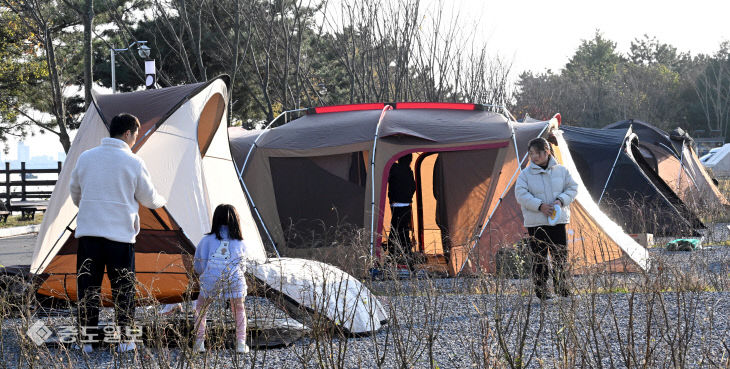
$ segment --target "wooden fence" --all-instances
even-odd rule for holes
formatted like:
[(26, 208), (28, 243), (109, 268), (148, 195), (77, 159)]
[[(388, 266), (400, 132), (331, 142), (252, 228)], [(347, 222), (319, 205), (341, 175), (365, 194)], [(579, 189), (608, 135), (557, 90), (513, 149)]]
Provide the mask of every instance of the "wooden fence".
[[(0, 178), (4, 179), (4, 184), (0, 183), (0, 188), (4, 189), (4, 193), (0, 192), (0, 195), (8, 209), (12, 211), (17, 209), (13, 209), (13, 202), (23, 202), (34, 201), (43, 202), (50, 198), (52, 192), (62, 167), (62, 162), (57, 162), (57, 168), (39, 169), (26, 169), (26, 162), (21, 162), (21, 169), (10, 169), (10, 163), (6, 162), (4, 169), (0, 170)], [(29, 177), (36, 174), (48, 174), (51, 173), (56, 173), (56, 179), (34, 179)], [(28, 187), (41, 187), (41, 190), (28, 191)]]

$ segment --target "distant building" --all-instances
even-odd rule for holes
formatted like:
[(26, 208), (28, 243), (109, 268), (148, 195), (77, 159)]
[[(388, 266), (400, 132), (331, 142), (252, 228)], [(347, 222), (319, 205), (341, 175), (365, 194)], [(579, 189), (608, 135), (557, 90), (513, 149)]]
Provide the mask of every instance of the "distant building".
[[(58, 152), (55, 157), (50, 155), (36, 156), (31, 156), (30, 147), (19, 141), (17, 151), (18, 159), (9, 161), (11, 169), (20, 169), (22, 161), (26, 163), (26, 168), (31, 169), (47, 169), (56, 168), (59, 161), (64, 163), (66, 156), (66, 152)], [(0, 158), (0, 163), (5, 163)], [(2, 164), (3, 168), (4, 164)]]
[(30, 159), (30, 147), (21, 142), (18, 143), (17, 154), (17, 158), (19, 162), (28, 162)]

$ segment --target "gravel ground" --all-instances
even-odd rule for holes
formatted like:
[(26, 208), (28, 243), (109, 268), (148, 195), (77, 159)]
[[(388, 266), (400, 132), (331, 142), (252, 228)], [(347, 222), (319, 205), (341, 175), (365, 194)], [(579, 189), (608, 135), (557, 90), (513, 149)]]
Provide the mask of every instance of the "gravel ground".
[[(249, 356), (236, 356), (228, 349), (211, 350), (205, 355), (190, 357), (188, 350), (173, 348), (158, 350), (145, 347), (135, 354), (116, 354), (110, 347), (87, 356), (66, 348), (40, 346), (23, 355), (19, 342), (23, 326), (22, 319), (15, 316), (2, 320), (1, 367), (27, 367), (29, 358), (38, 367), (130, 368), (163, 367), (207, 367), (236, 368), (241, 366), (266, 368), (325, 367), (377, 367), (380, 361), (384, 367), (429, 367), (432, 362), (440, 368), (484, 368), (504, 366), (511, 360), (532, 367), (637, 367), (729, 367), (730, 350), (730, 247), (713, 246), (694, 252), (667, 252), (657, 248), (650, 249), (658, 267), (647, 275), (627, 274), (575, 277), (577, 297), (541, 304), (529, 295), (530, 283), (524, 280), (452, 279), (403, 282), (378, 282), (372, 285), (391, 317), (390, 323), (373, 337), (325, 339), (325, 333), (315, 333), (286, 348), (253, 351)], [(262, 298), (248, 297), (247, 302), (248, 317), (280, 318), (286, 315)], [(62, 325), (72, 320), (67, 316), (40, 318), (50, 326)], [(139, 318), (144, 319), (144, 309), (138, 309)], [(109, 319), (111, 311), (105, 311), (103, 317)]]
[[(730, 292), (697, 292), (693, 293), (630, 294), (622, 293), (588, 295), (541, 305), (536, 299), (517, 295), (494, 296), (490, 295), (387, 296), (382, 298), (389, 311), (397, 312), (389, 325), (373, 337), (325, 340), (302, 339), (289, 348), (252, 351), (252, 355), (237, 358), (228, 350), (211, 351), (205, 356), (189, 358), (188, 353), (176, 348), (160, 351), (146, 348), (135, 354), (116, 354), (110, 349), (96, 351), (87, 357), (73, 350), (50, 347), (32, 350), (40, 367), (65, 366), (97, 368), (116, 367), (164, 367), (158, 360), (176, 366), (183, 362), (195, 365), (228, 368), (255, 363), (255, 367), (270, 368), (316, 366), (320, 360), (342, 360), (344, 368), (373, 367), (381, 354), (386, 367), (397, 367), (404, 361), (408, 367), (429, 367), (429, 337), (433, 336), (432, 359), (441, 368), (476, 367), (493, 367), (489, 361), (506, 357), (499, 345), (501, 333), (510, 356), (519, 357), (520, 342), (524, 339), (523, 361), (530, 367), (553, 366), (562, 362), (570, 366), (597, 367), (599, 363), (606, 366), (627, 367), (638, 365), (648, 356), (650, 367), (678, 364), (689, 366), (709, 365), (709, 360), (720, 360), (730, 354), (730, 320), (727, 315), (730, 310)], [(3, 325), (3, 366), (19, 367), (18, 333), (21, 319), (7, 319)], [(336, 364), (325, 362), (324, 367), (337, 367)], [(45, 318), (45, 322), (66, 318)], [(647, 340), (652, 353), (647, 355)]]

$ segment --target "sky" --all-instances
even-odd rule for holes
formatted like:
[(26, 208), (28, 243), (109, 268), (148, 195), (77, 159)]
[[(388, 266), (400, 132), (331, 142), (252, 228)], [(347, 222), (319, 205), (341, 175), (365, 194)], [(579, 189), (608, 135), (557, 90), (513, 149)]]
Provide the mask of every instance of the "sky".
[[(474, 29), (477, 42), (485, 42), (492, 53), (512, 62), (513, 77), (526, 70), (542, 72), (548, 69), (558, 71), (564, 66), (583, 40), (593, 38), (596, 30), (600, 30), (604, 37), (617, 43), (618, 52), (628, 53), (631, 41), (646, 34), (676, 47), (681, 52), (701, 53), (710, 54), (718, 50), (722, 41), (730, 40), (730, 23), (727, 18), (730, 13), (730, 1), (722, 0), (666, 1), (644, 0), (579, 1), (575, 0), (535, 1), (511, 0), (423, 0), (425, 9), (442, 4), (445, 16), (458, 15), (465, 30)], [(62, 148), (55, 135), (47, 133), (26, 139), (25, 143), (31, 147), (31, 156), (50, 155), (55, 157)], [(17, 142), (10, 140), (8, 147), (10, 151), (8, 155), (2, 155), (2, 160), (14, 160), (17, 155)]]
[[(694, 55), (701, 53), (713, 53), (718, 50), (721, 42), (730, 39), (730, 23), (727, 18), (730, 13), (730, 2), (725, 0), (664, 1), (646, 0), (577, 1), (571, 0), (537, 1), (511, 0), (463, 0), (449, 2), (443, 1), (445, 10), (457, 13), (465, 20), (464, 24), (477, 24), (476, 29), (479, 36), (491, 50), (513, 62), (513, 71), (517, 74), (525, 70), (540, 72), (550, 69), (556, 71), (564, 66), (583, 40), (592, 39), (597, 29), (608, 39), (617, 43), (618, 52), (628, 53), (631, 41), (646, 34), (656, 37), (659, 41), (673, 45), (681, 52), (689, 51)], [(430, 5), (437, 0), (429, 0)]]

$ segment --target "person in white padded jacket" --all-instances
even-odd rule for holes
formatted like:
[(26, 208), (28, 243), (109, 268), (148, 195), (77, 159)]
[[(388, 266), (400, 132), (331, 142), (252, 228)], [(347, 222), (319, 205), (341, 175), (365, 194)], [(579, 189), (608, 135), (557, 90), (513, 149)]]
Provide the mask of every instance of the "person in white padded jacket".
[[(554, 288), (557, 295), (566, 297), (571, 295), (567, 281), (569, 274), (566, 264), (568, 256), (566, 226), (570, 221), (570, 205), (577, 193), (578, 185), (564, 166), (560, 165), (552, 155), (549, 142), (543, 138), (537, 138), (530, 141), (528, 145), (530, 164), (518, 177), (515, 187), (515, 194), (517, 201), (521, 206), (524, 222), (529, 234), (529, 245), (533, 258), (532, 274), (535, 286), (536, 296), (542, 301), (552, 298), (547, 289), (547, 280), (549, 272), (548, 257), (549, 251), (552, 259)], [(557, 204), (562, 209), (555, 225), (549, 225), (548, 218), (554, 211)]]

